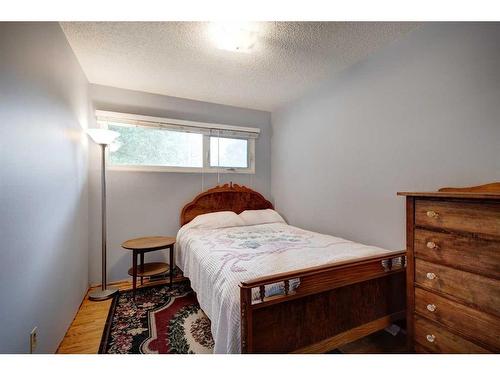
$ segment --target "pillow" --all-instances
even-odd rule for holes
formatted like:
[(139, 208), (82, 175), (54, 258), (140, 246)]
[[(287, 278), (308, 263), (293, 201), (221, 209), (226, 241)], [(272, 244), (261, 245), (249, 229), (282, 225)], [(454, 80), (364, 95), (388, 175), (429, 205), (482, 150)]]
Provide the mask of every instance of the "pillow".
[(254, 225), (270, 223), (286, 223), (284, 219), (275, 211), (271, 209), (265, 209), (261, 210), (246, 210), (239, 214), (239, 216), (243, 221), (247, 225)]
[(196, 217), (190, 222), (183, 227), (185, 228), (212, 229), (224, 228), (229, 227), (244, 226), (245, 224), (241, 218), (235, 213), (231, 211), (223, 211), (211, 213), (203, 214)]

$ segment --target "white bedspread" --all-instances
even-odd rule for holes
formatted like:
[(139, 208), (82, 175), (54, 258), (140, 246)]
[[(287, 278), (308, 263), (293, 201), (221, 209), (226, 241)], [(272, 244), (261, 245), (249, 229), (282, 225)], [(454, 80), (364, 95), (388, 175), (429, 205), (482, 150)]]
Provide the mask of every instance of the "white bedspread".
[(304, 230), (282, 223), (267, 224), (217, 229), (199, 229), (181, 228), (177, 236), (176, 255), (176, 263), (190, 280), (201, 307), (211, 321), (211, 328), (215, 344), (214, 353), (240, 353), (240, 307), (239, 282), (263, 276), (369, 256), (387, 254), (393, 252), (376, 247), (359, 244), (344, 239)]

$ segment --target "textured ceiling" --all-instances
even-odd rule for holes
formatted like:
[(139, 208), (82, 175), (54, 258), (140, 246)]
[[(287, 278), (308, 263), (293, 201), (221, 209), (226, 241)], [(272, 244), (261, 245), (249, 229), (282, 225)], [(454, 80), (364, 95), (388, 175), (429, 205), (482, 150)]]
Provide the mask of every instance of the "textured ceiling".
[(257, 31), (257, 41), (250, 53), (240, 53), (217, 49), (211, 37), (209, 22), (68, 22), (61, 25), (90, 82), (110, 86), (236, 106), (272, 111), (281, 105), (298, 97), (321, 80), (362, 59), (375, 50), (397, 39), (418, 25), (413, 23), (355, 22), (259, 22), (252, 24)]

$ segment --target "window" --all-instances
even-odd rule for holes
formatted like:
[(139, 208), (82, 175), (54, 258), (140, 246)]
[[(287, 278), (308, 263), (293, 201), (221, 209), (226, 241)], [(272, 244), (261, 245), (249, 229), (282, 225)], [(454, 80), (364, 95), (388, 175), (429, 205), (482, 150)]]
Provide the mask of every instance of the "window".
[(203, 134), (189, 133), (136, 126), (125, 126), (114, 123), (108, 123), (108, 129), (116, 131), (120, 134), (117, 145), (119, 147), (113, 147), (109, 154), (109, 160), (112, 165), (136, 165), (186, 167), (203, 167), (203, 152), (202, 154)]
[(118, 132), (120, 135), (114, 143), (108, 147), (108, 164), (110, 169), (118, 170), (163, 171), (172, 172), (204, 172), (208, 173), (217, 172), (255, 173), (255, 140), (259, 134), (259, 128), (251, 128), (177, 120), (112, 112), (96, 111), (98, 124), (102, 127)]
[(248, 140), (244, 139), (227, 138), (217, 137), (210, 137), (210, 166), (213, 167), (240, 168), (248, 168)]

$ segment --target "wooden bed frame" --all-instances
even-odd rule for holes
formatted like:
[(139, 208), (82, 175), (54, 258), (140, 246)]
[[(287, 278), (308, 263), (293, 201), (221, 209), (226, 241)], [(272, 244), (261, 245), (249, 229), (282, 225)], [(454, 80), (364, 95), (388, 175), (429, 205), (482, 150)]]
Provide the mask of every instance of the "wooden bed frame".
[[(405, 281), (406, 251), (401, 251), (388, 255), (367, 257), (349, 261), (277, 274), (241, 282), (240, 287), (241, 317), (241, 353), (324, 353), (382, 329), (405, 317)], [(183, 208), (179, 222), (184, 225), (200, 214), (222, 211), (232, 211), (238, 214), (247, 209), (262, 209), (273, 208), (273, 205), (260, 194), (246, 187), (230, 183), (210, 189), (200, 194)], [(265, 285), (283, 283), (283, 294), (271, 297), (264, 297)], [(300, 279), (300, 285), (294, 291), (290, 291), (290, 280)], [(260, 297), (258, 301), (252, 300), (252, 290), (258, 291)]]

